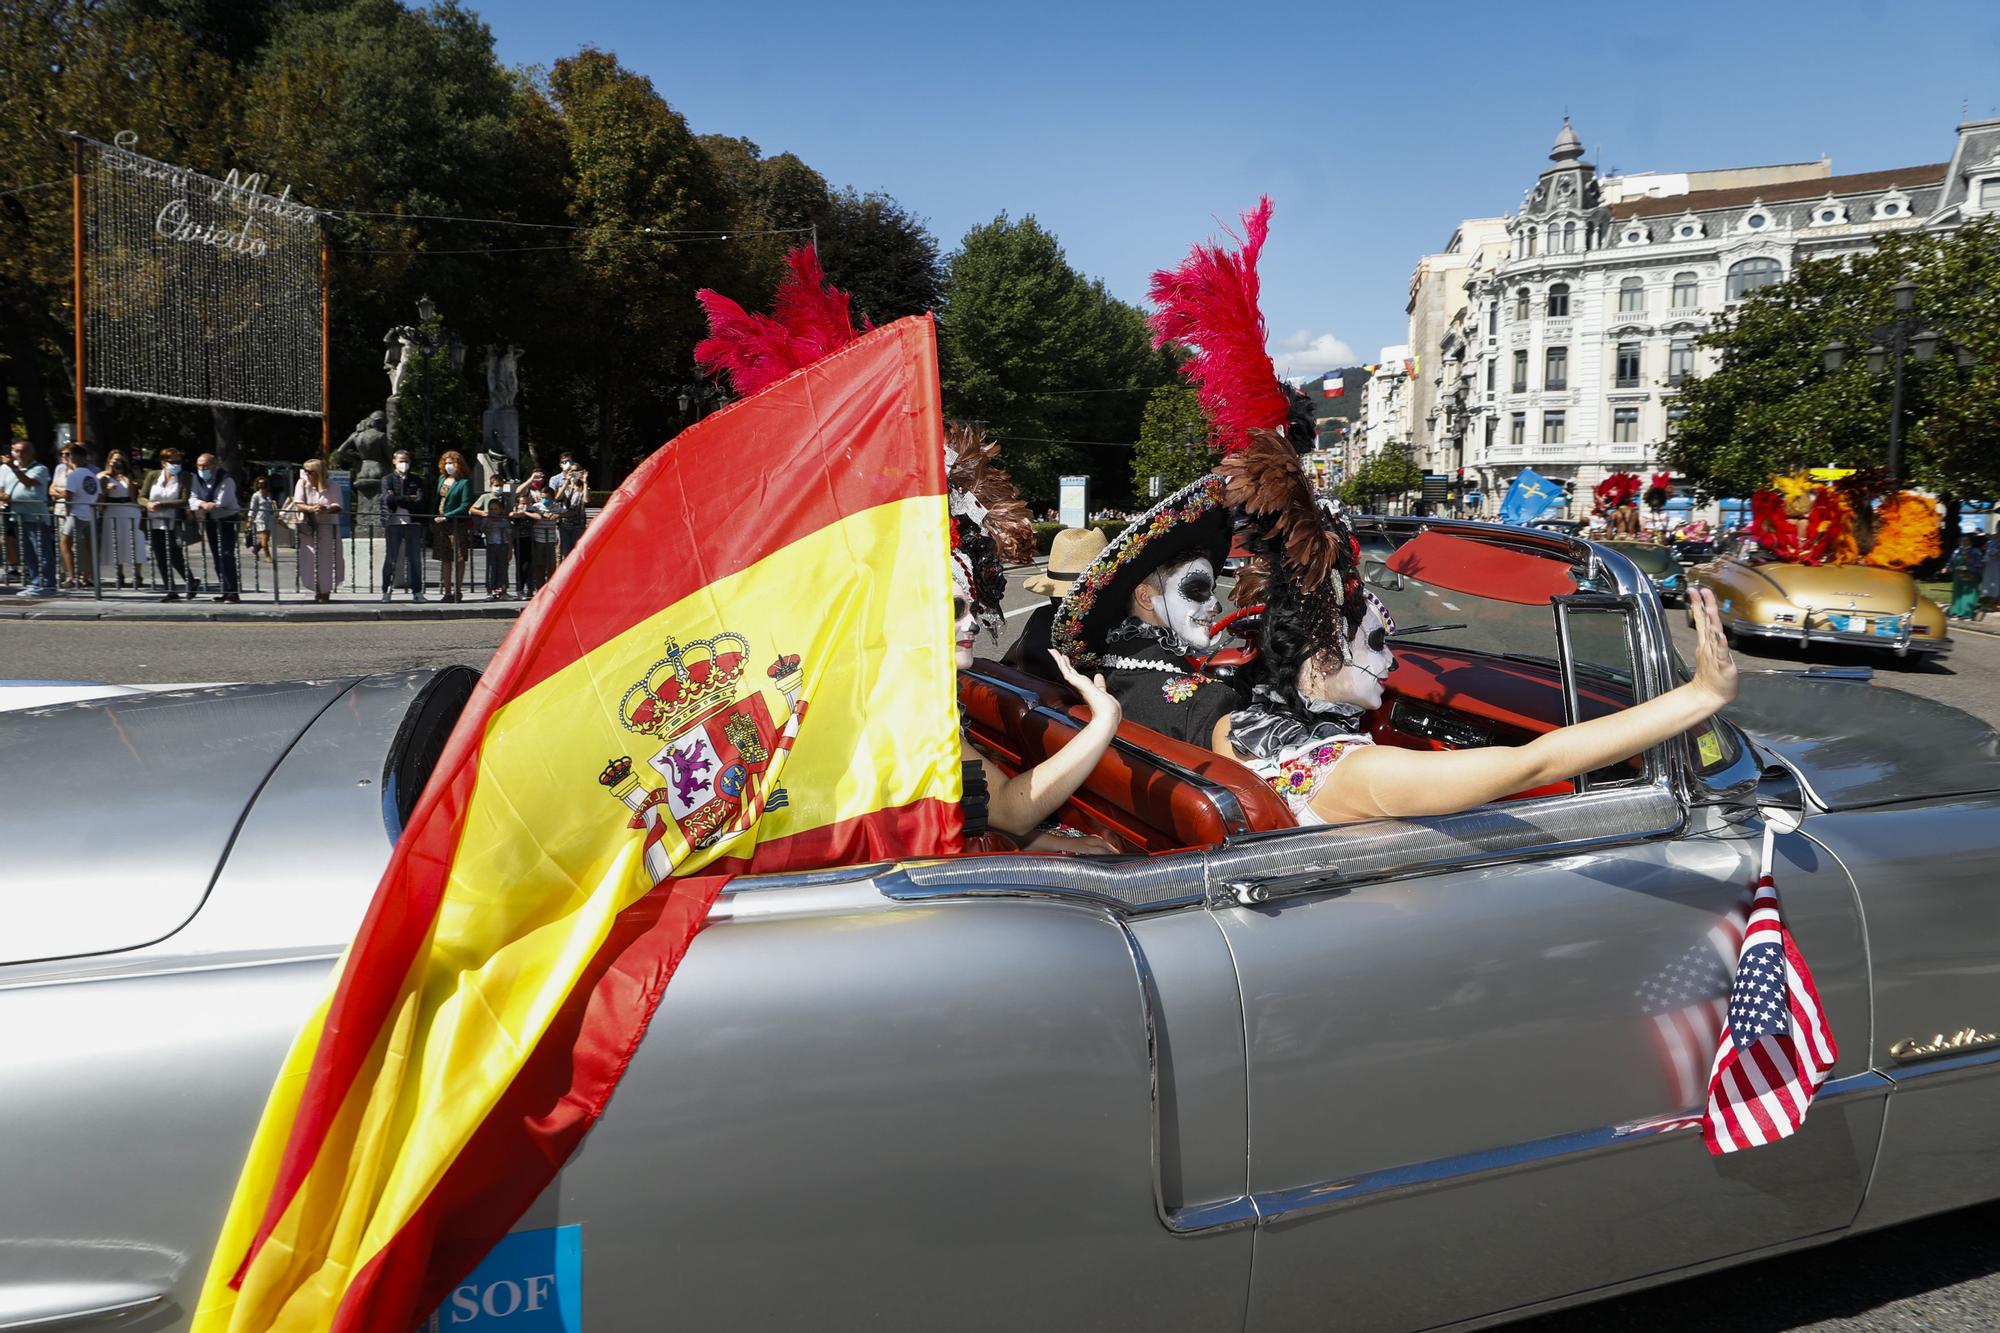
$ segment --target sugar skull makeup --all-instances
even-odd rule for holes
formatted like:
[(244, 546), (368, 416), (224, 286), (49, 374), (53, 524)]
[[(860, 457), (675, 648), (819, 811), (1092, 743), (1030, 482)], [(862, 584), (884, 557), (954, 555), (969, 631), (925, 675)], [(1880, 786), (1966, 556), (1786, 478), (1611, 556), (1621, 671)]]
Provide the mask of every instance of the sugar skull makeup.
[(1193, 649), (1204, 650), (1212, 645), (1214, 623), (1222, 612), (1216, 593), (1216, 577), (1213, 563), (1205, 556), (1197, 556), (1162, 569), (1160, 576), (1159, 610), (1167, 628)]
[(973, 659), (973, 643), (980, 626), (972, 588), (972, 578), (969, 563), (960, 552), (954, 551), (950, 559), (953, 592), (955, 665), (960, 669), (971, 667)]
[(1344, 660), (1336, 666), (1327, 652), (1303, 664), (1297, 688), (1308, 702), (1371, 710), (1381, 706), (1383, 695), (1383, 684), (1395, 661), (1389, 642), (1395, 631), (1393, 619), (1372, 591), (1364, 593), (1366, 608), (1363, 618), (1344, 646)]

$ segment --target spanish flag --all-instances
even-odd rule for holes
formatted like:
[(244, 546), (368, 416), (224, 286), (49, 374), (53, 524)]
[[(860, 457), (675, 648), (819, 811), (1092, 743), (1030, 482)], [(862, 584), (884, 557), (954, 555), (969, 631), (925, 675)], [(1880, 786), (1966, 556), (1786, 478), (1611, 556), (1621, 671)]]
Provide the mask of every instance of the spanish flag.
[(605, 1107), (673, 972), (729, 875), (953, 852), (960, 844), (958, 736), (949, 583), (949, 526), (933, 324), (918, 317), (878, 330), (686, 431), (634, 472), (496, 652), (413, 814), (328, 996), (297, 1039), (269, 1099), (216, 1249), (193, 1326), (198, 1330), (401, 1330), (415, 1327), (551, 1181)]

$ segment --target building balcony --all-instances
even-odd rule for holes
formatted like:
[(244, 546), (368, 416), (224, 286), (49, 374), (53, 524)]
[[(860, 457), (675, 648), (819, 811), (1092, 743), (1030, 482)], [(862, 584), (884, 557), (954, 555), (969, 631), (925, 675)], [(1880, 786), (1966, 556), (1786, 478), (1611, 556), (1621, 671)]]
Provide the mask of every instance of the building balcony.
[(1567, 342), (1572, 333), (1572, 320), (1570, 316), (1546, 318), (1543, 327), (1545, 340), (1552, 342)]

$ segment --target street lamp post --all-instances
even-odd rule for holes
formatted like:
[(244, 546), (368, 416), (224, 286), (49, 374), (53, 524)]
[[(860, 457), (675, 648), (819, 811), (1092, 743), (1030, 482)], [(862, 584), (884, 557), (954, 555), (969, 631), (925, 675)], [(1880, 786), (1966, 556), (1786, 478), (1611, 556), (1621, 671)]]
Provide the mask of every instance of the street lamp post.
[[(1888, 446), (1885, 469), (1891, 485), (1901, 480), (1906, 354), (1913, 354), (1920, 364), (1933, 361), (1941, 341), (1940, 335), (1914, 311), (1918, 285), (1906, 278), (1890, 287), (1895, 319), (1869, 331), (1875, 341), (1865, 352), (1870, 375), (1880, 375), (1886, 366), (1890, 369), (1892, 388)], [(1839, 370), (1853, 352), (1843, 340), (1834, 340), (1822, 349), (1823, 366), (1829, 373)], [(1955, 354), (1960, 365), (1969, 365), (1971, 356), (1962, 348)]]

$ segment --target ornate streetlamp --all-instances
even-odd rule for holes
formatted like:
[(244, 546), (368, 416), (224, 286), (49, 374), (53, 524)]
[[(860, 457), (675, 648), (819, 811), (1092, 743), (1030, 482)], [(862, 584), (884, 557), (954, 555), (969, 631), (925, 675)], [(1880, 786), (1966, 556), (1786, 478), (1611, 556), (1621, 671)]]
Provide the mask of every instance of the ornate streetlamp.
[[(1914, 313), (1918, 284), (1906, 279), (1890, 286), (1895, 319), (1868, 332), (1873, 342), (1865, 351), (1869, 373), (1878, 377), (1887, 366), (1892, 377), (1889, 437), (1885, 470), (1892, 485), (1901, 479), (1905, 357), (1912, 354), (1920, 364), (1934, 360), (1942, 339), (1935, 329)], [(1823, 367), (1830, 373), (1839, 370), (1854, 352), (1844, 341), (1836, 340), (1822, 348)], [(1972, 365), (1971, 353), (1959, 347), (1954, 355), (1961, 368)]]

